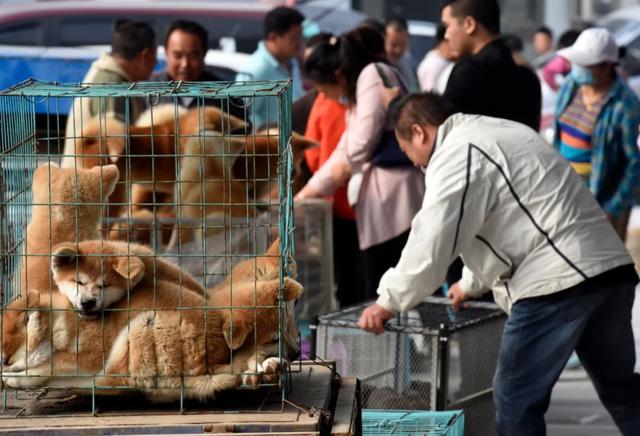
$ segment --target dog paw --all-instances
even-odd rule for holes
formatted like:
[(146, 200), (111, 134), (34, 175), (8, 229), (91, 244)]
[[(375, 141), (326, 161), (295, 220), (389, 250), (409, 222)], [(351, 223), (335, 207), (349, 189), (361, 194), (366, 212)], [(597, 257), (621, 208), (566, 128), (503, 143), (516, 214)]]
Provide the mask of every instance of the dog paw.
[(286, 360), (276, 357), (271, 357), (266, 359), (262, 364), (263, 372), (264, 372), (262, 378), (264, 383), (278, 383), (280, 373), (287, 368), (288, 364)]
[(47, 379), (43, 377), (27, 376), (25, 371), (20, 371), (18, 372), (3, 372), (2, 377), (2, 381), (4, 386), (9, 388), (18, 389), (26, 389), (39, 387), (44, 385)]
[(260, 385), (262, 378), (262, 369), (258, 367), (258, 371), (254, 371), (253, 369), (249, 369), (244, 371), (241, 377), (241, 384), (245, 386), (257, 387)]

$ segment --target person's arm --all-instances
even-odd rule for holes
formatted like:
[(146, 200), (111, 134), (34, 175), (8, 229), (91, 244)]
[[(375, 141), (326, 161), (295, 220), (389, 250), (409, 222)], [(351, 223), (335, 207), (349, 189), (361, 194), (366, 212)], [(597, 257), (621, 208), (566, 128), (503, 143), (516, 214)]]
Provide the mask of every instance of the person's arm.
[(377, 304), (389, 311), (405, 311), (420, 303), (444, 282), (449, 265), (472, 240), (484, 223), (487, 212), (493, 203), (494, 193), (491, 188), (493, 182), (481, 173), (482, 167), (467, 160), (467, 153), (452, 153), (440, 158), (439, 168), (431, 168), (427, 170), (426, 185), (432, 187), (426, 191), (422, 207), (414, 219), (409, 237), (397, 266), (388, 270), (380, 281)]
[[(357, 103), (352, 109), (353, 113), (346, 128), (344, 138), (345, 155), (353, 173), (360, 171), (362, 166), (370, 160), (380, 140), (382, 134), (387, 124), (387, 110), (384, 106), (381, 94), (382, 80), (374, 65), (370, 64), (363, 70), (358, 79), (356, 94)], [(398, 85), (396, 76), (386, 67), (385, 72), (394, 85)]]
[(607, 214), (612, 216), (617, 217), (633, 206), (635, 191), (640, 183), (640, 152), (638, 148), (638, 130), (640, 122), (640, 111), (638, 107), (630, 108), (619, 107), (622, 117), (619, 127), (619, 132), (621, 144), (621, 148), (620, 152), (624, 153), (626, 164), (624, 170), (624, 174), (611, 198), (604, 202), (602, 205)]

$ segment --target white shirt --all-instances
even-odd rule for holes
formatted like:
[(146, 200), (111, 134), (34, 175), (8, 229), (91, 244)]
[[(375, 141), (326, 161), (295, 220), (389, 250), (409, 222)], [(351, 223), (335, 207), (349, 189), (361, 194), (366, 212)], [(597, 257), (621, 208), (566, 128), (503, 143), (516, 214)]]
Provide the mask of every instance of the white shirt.
[(436, 91), (436, 85), (440, 76), (452, 63), (446, 59), (435, 49), (429, 51), (419, 65), (417, 71), (417, 75), (421, 91)]
[(388, 270), (382, 278), (378, 290), (378, 304), (392, 311), (406, 311), (421, 302), (444, 282), (448, 266), (460, 254), (465, 264), (460, 284), (463, 291), (471, 296), (478, 296), (492, 288), (497, 303), (507, 312), (520, 299), (550, 294), (569, 288), (589, 278), (619, 266), (632, 264), (632, 260), (604, 213), (584, 183), (567, 162), (533, 130), (521, 124), (501, 119), (471, 115), (455, 114), (439, 128), (437, 141), (425, 174), (426, 190), (421, 209), (413, 220), (410, 235), (397, 266)]

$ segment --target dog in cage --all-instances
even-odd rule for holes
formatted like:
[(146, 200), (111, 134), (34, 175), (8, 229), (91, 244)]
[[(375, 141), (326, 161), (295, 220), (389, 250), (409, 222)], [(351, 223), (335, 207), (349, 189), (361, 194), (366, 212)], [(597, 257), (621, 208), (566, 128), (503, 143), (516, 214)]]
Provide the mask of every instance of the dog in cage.
[[(153, 401), (170, 401), (178, 399), (181, 376), (186, 375), (184, 387), (187, 398), (205, 399), (214, 396), (217, 391), (238, 386), (237, 373), (244, 372), (242, 382), (251, 385), (276, 380), (285, 362), (275, 357), (274, 340), (279, 328), (278, 299), (278, 240), (273, 244), (264, 256), (248, 259), (238, 264), (227, 279), (206, 294), (160, 279), (172, 278), (161, 275), (146, 281), (141, 277), (147, 273), (145, 262), (121, 242), (86, 241), (76, 244), (63, 243), (55, 247), (52, 268), (55, 281), (61, 290), (75, 281), (77, 288), (101, 289), (129, 295), (113, 305), (114, 311), (105, 313), (103, 317), (79, 317), (67, 297), (60, 293), (45, 294), (31, 291), (8, 307), (3, 318), (3, 339), (3, 353), (8, 366), (2, 374), (6, 386), (17, 388), (40, 387), (88, 388), (95, 378), (96, 386), (131, 386), (144, 390)], [(284, 278), (284, 300), (293, 302), (302, 292), (302, 286), (290, 278)], [(60, 376), (84, 374), (83, 379)], [(104, 345), (101, 353), (97, 344)]]
[[(62, 243), (56, 246), (52, 254), (51, 268), (54, 280), (59, 290), (69, 301), (74, 309), (83, 317), (96, 317), (103, 308), (107, 308), (138, 287), (147, 288), (152, 287), (155, 281), (174, 283), (204, 296), (205, 291), (199, 282), (187, 272), (182, 270), (175, 265), (155, 255), (149, 247), (121, 241), (87, 240), (88, 241)], [(76, 270), (76, 264), (81, 257), (81, 253), (89, 254), (93, 257), (84, 257)]]
[[(109, 237), (150, 243), (150, 225), (145, 221), (160, 221), (160, 238), (172, 250), (177, 244), (178, 236), (185, 243), (194, 238), (201, 240), (204, 224), (196, 222), (204, 217), (220, 218), (223, 222), (237, 216), (255, 215), (257, 209), (252, 201), (269, 198), (277, 198), (277, 184), (274, 179), (278, 169), (278, 132), (273, 129), (247, 135), (248, 125), (242, 120), (227, 114), (214, 107), (208, 107), (188, 110), (178, 110), (172, 105), (162, 105), (151, 109), (141, 116), (135, 126), (129, 126), (105, 116), (88, 121), (75, 143), (75, 150), (65, 150), (63, 165), (85, 168), (100, 164), (115, 163), (124, 176), (109, 199), (108, 216), (127, 220), (112, 226)], [(291, 137), (295, 158), (301, 160), (303, 150), (318, 144), (294, 133)], [(174, 220), (179, 217), (177, 227), (170, 228), (162, 222)], [(128, 200), (130, 204), (126, 212), (123, 206)]]
[(33, 202), (30, 222), (27, 227), (24, 259), (20, 267), (21, 275), (21, 290), (38, 289), (44, 291), (56, 290), (55, 284), (51, 279), (49, 262), (53, 246), (59, 243), (99, 238), (99, 227), (102, 216), (102, 206), (113, 191), (119, 176), (118, 168), (114, 165), (79, 170), (59, 168), (54, 162), (40, 166), (35, 170), (32, 185)]
[[(14, 313), (14, 323), (3, 322), (3, 336), (19, 337), (23, 341), (3, 342), (3, 351), (9, 365), (3, 373), (3, 381), (8, 387), (19, 388), (47, 386), (83, 389), (90, 388), (94, 379), (97, 386), (126, 386), (139, 388), (155, 401), (171, 401), (178, 398), (182, 382), (186, 398), (208, 399), (220, 390), (235, 387), (239, 384), (237, 373), (245, 372), (243, 383), (255, 384), (278, 375), (282, 362), (275, 358), (267, 359), (267, 349), (261, 348), (259, 343), (245, 340), (255, 328), (257, 341), (269, 341), (278, 328), (278, 280), (234, 281), (236, 287), (217, 287), (215, 297), (208, 303), (203, 302), (203, 295), (172, 283), (155, 280), (155, 286), (132, 289), (128, 298), (120, 300), (103, 317), (79, 318), (66, 297), (58, 293), (47, 296), (33, 291), (10, 305), (8, 313)], [(86, 248), (80, 243), (74, 266), (63, 254), (55, 276), (58, 280), (81, 275), (91, 281), (100, 282), (102, 275), (89, 265), (101, 260), (82, 251)], [(284, 300), (293, 301), (301, 295), (302, 287), (292, 279), (284, 278)], [(124, 257), (106, 259), (99, 270), (118, 269)], [(230, 303), (243, 309), (215, 308), (213, 301), (224, 302), (223, 294), (232, 296)], [(129, 278), (123, 277), (110, 285), (128, 287)], [(64, 377), (81, 374), (84, 378)], [(262, 260), (258, 260), (258, 269), (262, 268)]]

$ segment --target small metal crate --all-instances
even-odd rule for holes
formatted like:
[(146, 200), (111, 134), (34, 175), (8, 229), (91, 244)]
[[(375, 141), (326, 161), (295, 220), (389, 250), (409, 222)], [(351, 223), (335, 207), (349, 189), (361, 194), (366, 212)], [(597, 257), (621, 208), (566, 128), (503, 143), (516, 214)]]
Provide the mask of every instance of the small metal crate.
[(454, 312), (447, 298), (430, 297), (417, 307), (393, 319), (387, 324), (385, 333), (377, 336), (360, 330), (356, 324), (362, 311), (368, 304), (359, 305), (320, 317), (317, 335), (317, 355), (324, 359), (335, 360), (339, 374), (358, 377), (362, 383), (363, 409), (440, 410), (464, 409), (468, 435), (495, 435), (495, 414), (492, 395), (492, 381), (496, 366), (502, 332), (506, 314), (492, 303), (472, 302), (466, 310)]
[(462, 411), (449, 411), (443, 412), (400, 410), (381, 410), (372, 409), (368, 410), (363, 410), (363, 423), (362, 428), (364, 436), (385, 435), (411, 436), (416, 435), (443, 436), (464, 436), (464, 415)]

